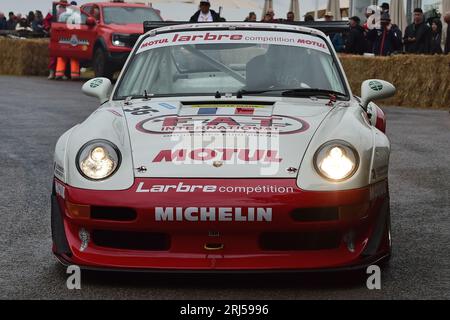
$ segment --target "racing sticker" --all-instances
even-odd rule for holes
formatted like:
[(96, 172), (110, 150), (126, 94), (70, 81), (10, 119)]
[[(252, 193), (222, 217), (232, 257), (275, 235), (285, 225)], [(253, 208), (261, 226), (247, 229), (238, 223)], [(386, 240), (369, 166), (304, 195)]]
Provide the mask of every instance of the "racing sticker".
[(369, 82), (369, 86), (372, 90), (377, 91), (381, 91), (383, 88), (383, 84), (381, 82), (374, 80)]
[(270, 116), (274, 107), (265, 105), (250, 105), (228, 104), (224, 105), (210, 104), (205, 105), (200, 105), (184, 106), (180, 111), (180, 115), (190, 115), (194, 114), (201, 115), (251, 115)]
[(73, 46), (71, 47), (76, 47), (80, 45), (83, 46), (89, 46), (89, 42), (88, 40), (78, 39), (77, 35), (72, 35), (71, 38), (60, 38), (59, 43), (62, 44), (67, 44)]
[(319, 51), (324, 53), (331, 54), (325, 41), (317, 36), (291, 32), (265, 31), (264, 33), (260, 31), (244, 31), (238, 30), (234, 31), (230, 30), (220, 30), (207, 32), (197, 31), (172, 33), (149, 36), (140, 46), (136, 55), (151, 49), (180, 45), (211, 44), (217, 43), (224, 44), (242, 43), (249, 44), (262, 44), (292, 46), (301, 47)]
[(168, 184), (158, 184), (146, 182), (140, 182), (137, 187), (135, 192), (138, 193), (204, 193), (209, 194), (214, 193), (237, 194), (243, 194), (247, 195), (258, 194), (289, 194), (295, 192), (294, 187), (290, 186), (279, 186), (262, 184), (258, 185), (228, 185), (206, 184), (201, 184), (199, 183), (193, 184), (181, 182)]
[(65, 189), (64, 185), (63, 185), (57, 181), (55, 181), (55, 190), (56, 194), (60, 196), (61, 198), (65, 199)]
[(279, 153), (277, 150), (273, 150), (237, 148), (199, 148), (195, 149), (186, 149), (162, 150), (156, 155), (152, 162), (157, 163), (169, 162), (176, 163), (185, 163), (188, 161), (194, 161), (207, 162), (222, 161), (229, 162), (235, 159), (244, 163), (265, 163), (269, 164), (276, 163), (281, 163), (283, 159), (279, 157)]
[(136, 125), (136, 129), (142, 133), (153, 134), (190, 133), (206, 132), (207, 133), (245, 133), (274, 134), (292, 134), (304, 132), (309, 129), (309, 124), (305, 121), (296, 117), (274, 115), (270, 117), (262, 117), (247, 115), (246, 112), (251, 112), (250, 108), (232, 112), (242, 112), (238, 115), (223, 116), (221, 115), (213, 116), (208, 115), (190, 116), (164, 115), (143, 120)]
[(103, 84), (103, 79), (97, 78), (99, 79), (93, 79), (90, 84), (90, 87), (95, 89), (96, 88)]
[(175, 221), (180, 222), (186, 221), (187, 222), (204, 222), (208, 221), (229, 222), (272, 222), (272, 208), (252, 207), (248, 208), (232, 207), (190, 207), (186, 208), (180, 207), (156, 207), (154, 212), (155, 214), (154, 219), (159, 222), (163, 222), (167, 221), (171, 222)]
[(111, 109), (107, 109), (107, 111), (113, 114), (118, 117), (123, 117), (122, 114), (121, 114), (115, 110)]

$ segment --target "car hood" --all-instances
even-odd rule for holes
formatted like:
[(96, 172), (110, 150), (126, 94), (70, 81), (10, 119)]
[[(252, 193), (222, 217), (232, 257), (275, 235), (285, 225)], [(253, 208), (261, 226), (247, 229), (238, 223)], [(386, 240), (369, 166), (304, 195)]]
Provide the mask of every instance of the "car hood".
[(310, 99), (288, 99), (277, 102), (271, 101), (210, 102), (206, 101), (147, 101), (133, 100), (132, 104), (122, 106), (129, 132), (133, 163), (136, 177), (217, 178), (254, 178), (263, 176), (282, 178), (295, 178), (306, 150), (316, 131), (331, 109), (324, 100), (314, 101)]
[(108, 27), (109, 28), (115, 33), (128, 34), (142, 34), (144, 33), (143, 24), (109, 24)]

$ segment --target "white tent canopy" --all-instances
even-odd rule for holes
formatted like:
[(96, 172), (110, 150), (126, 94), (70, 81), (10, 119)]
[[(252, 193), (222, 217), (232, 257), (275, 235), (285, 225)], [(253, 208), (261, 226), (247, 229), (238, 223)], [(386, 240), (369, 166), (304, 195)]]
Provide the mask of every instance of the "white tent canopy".
[(402, 32), (404, 32), (404, 31), (407, 26), (406, 12), (405, 11), (404, 0), (391, 0), (390, 9), (391, 22), (397, 25)]
[(262, 12), (261, 19), (265, 16), (269, 8), (273, 8), (273, 0), (265, 0), (264, 3), (264, 4)]
[(293, 12), (295, 17), (295, 21), (299, 21), (300, 19), (300, 13), (299, 0), (291, 0), (290, 7), (290, 9), (289, 10)]
[(334, 20), (340, 20), (342, 19), (341, 12), (340, 0), (328, 0), (326, 11), (329, 12), (331, 12), (333, 14)]

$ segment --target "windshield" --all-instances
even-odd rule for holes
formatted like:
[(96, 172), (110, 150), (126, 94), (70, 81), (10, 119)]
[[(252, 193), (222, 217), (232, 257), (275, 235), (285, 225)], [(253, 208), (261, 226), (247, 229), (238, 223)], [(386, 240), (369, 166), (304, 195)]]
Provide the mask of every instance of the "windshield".
[(162, 21), (159, 15), (154, 10), (150, 8), (138, 7), (106, 7), (103, 9), (104, 21), (105, 24), (141, 24), (145, 21)]
[(123, 99), (130, 96), (137, 97), (145, 94), (162, 95), (205, 95), (219, 93), (253, 92), (269, 90), (265, 95), (282, 95), (282, 90), (303, 89), (320, 89), (347, 94), (331, 54), (325, 41), (319, 37), (298, 33), (247, 31), (218, 31), (202, 32), (196, 31), (164, 34), (146, 38), (141, 44), (120, 83), (115, 95), (115, 99)]

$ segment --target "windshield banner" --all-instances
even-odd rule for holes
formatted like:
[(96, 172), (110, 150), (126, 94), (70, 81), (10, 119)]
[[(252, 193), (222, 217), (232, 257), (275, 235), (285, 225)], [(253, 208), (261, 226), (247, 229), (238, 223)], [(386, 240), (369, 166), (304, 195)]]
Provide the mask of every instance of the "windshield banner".
[(302, 47), (330, 54), (329, 48), (324, 40), (316, 36), (298, 33), (288, 32), (234, 31), (230, 30), (204, 31), (197, 30), (190, 32), (179, 32), (150, 36), (143, 41), (136, 54), (139, 54), (151, 49), (179, 45), (212, 44), (216, 43), (221, 44), (231, 44), (235, 43), (242, 44), (280, 45)]

